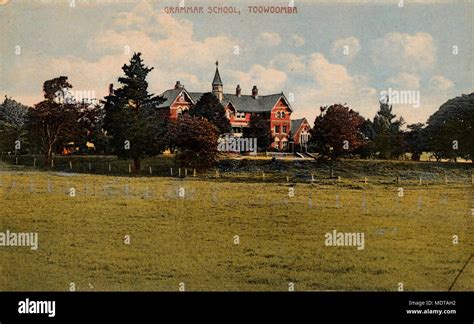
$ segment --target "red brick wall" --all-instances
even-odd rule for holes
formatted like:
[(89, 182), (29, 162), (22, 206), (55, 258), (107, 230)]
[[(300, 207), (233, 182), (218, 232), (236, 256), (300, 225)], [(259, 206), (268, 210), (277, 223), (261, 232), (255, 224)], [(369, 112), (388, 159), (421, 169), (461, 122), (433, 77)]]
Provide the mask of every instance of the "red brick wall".
[(292, 136), (294, 140), (295, 144), (299, 144), (300, 135), (303, 131), (305, 127), (307, 130), (307, 132), (309, 132), (311, 128), (308, 122), (306, 121), (305, 120), (297, 131), (296, 134), (292, 134)]
[[(289, 108), (283, 99), (280, 99), (274, 107), (271, 112), (270, 119), (270, 125), (272, 133), (273, 138), (277, 137), (280, 141), (278, 147), (276, 147), (273, 143), (272, 146), (280, 149), (283, 149), (281, 142), (284, 139), (289, 140), (289, 135), (291, 128), (291, 112)], [(279, 126), (279, 132), (275, 134), (275, 126)], [(282, 132), (284, 127), (286, 127), (286, 132)], [(280, 113), (284, 113), (284, 117), (281, 117)]]
[[(183, 110), (190, 109), (191, 105), (192, 107), (192, 102), (183, 94), (179, 95), (170, 107), (170, 119), (174, 120), (177, 119), (177, 113), (180, 108)], [(182, 95), (182, 98), (179, 97)]]

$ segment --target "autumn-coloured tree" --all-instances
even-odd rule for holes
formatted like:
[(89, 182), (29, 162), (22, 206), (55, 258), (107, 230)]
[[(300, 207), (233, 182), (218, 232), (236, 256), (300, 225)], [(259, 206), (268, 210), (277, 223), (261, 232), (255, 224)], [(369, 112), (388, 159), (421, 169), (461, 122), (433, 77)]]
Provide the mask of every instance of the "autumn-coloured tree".
[(335, 159), (346, 153), (351, 153), (364, 144), (365, 139), (361, 131), (361, 128), (365, 121), (363, 117), (351, 109), (341, 104), (336, 104), (331, 106), (321, 107), (321, 111), (320, 115), (316, 117), (310, 142), (310, 147), (317, 150), (323, 157), (329, 157)]
[(213, 124), (218, 128), (220, 134), (230, 133), (231, 127), (229, 119), (226, 116), (224, 107), (219, 100), (214, 94), (209, 92), (210, 93), (204, 93), (201, 98), (197, 101), (196, 105), (189, 111), (190, 115), (194, 117), (200, 117), (204, 118)]
[(199, 169), (205, 169), (212, 166), (216, 163), (218, 154), (217, 145), (219, 134), (217, 127), (205, 119), (202, 118), (185, 115), (174, 121), (170, 121), (168, 125), (167, 140), (169, 147), (177, 151), (175, 158), (178, 163), (181, 167), (189, 167)]

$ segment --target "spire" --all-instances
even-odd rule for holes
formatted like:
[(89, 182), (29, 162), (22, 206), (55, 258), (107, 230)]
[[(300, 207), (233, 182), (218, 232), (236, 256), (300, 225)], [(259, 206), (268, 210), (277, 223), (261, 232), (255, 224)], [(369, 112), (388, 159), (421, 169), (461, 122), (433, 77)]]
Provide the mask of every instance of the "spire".
[(216, 61), (216, 70), (213, 82), (212, 83), (213, 87), (215, 84), (216, 86), (218, 85), (222, 86), (223, 84), (219, 73), (218, 66), (218, 61)]

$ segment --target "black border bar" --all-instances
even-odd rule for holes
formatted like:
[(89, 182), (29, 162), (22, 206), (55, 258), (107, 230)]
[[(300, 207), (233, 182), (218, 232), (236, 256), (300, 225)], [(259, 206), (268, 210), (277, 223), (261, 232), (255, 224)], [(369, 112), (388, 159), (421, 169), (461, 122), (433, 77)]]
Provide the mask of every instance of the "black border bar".
[[(0, 292), (0, 324), (30, 322), (53, 323), (92, 322), (96, 319), (106, 319), (115, 323), (167, 322), (186, 318), (195, 321), (199, 319), (216, 319), (221, 322), (240, 320), (243, 324), (258, 318), (266, 321), (287, 319), (295, 321), (322, 320), (326, 323), (330, 323), (334, 320), (375, 320), (379, 323), (389, 322), (404, 323), (474, 323), (474, 292), (257, 292), (253, 293), (247, 292)], [(27, 299), (37, 301), (55, 301), (55, 317), (49, 317), (45, 314), (18, 314), (19, 302)], [(419, 309), (423, 310), (428, 309), (455, 310), (456, 314), (407, 314), (408, 309)], [(409, 301), (431, 301), (432, 305), (410, 306)], [(449, 305), (443, 305), (443, 301), (449, 301)]]

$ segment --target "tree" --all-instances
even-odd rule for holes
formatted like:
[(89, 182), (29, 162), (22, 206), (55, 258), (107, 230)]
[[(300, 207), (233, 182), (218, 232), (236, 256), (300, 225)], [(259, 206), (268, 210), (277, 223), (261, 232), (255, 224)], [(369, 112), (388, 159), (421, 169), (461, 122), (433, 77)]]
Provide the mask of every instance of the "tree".
[(231, 127), (230, 122), (226, 115), (224, 107), (216, 96), (209, 92), (203, 94), (201, 98), (197, 101), (196, 105), (190, 110), (190, 115), (194, 117), (200, 117), (204, 118), (213, 124), (218, 128), (220, 134), (228, 133), (231, 131)]
[(45, 100), (37, 104), (30, 111), (29, 122), (28, 126), (32, 133), (34, 139), (41, 145), (45, 158), (45, 165), (49, 164), (52, 158), (52, 154), (68, 143), (76, 141), (87, 132), (80, 120), (83, 115), (77, 104), (72, 100), (64, 100), (65, 96), (73, 86), (67, 82), (67, 77), (62, 76), (57, 78), (46, 81), (43, 87)]
[(262, 151), (266, 151), (270, 146), (272, 142), (272, 135), (270, 127), (270, 122), (268, 118), (263, 114), (252, 114), (249, 123), (248, 127), (243, 129), (243, 137), (248, 138), (257, 138), (257, 144), (258, 150)]
[(81, 134), (82, 136), (76, 139), (75, 144), (80, 147), (82, 153), (89, 153), (89, 147), (87, 147), (87, 142), (93, 143), (95, 151), (104, 154), (110, 151), (105, 147), (109, 146), (108, 137), (103, 130), (103, 124), (105, 115), (105, 111), (103, 105), (96, 103), (91, 103), (83, 102), (78, 105), (81, 113), (81, 117), (79, 121), (85, 131)]
[(218, 155), (217, 144), (219, 133), (217, 127), (205, 119), (201, 118), (185, 115), (175, 121), (171, 121), (168, 125), (167, 140), (168, 146), (177, 150), (176, 159), (180, 166), (185, 167), (189, 167), (199, 169), (205, 169), (215, 164)]
[(363, 136), (365, 141), (364, 140), (365, 143), (355, 150), (355, 153), (359, 155), (362, 158), (371, 158), (375, 151), (374, 147), (374, 143), (373, 141), (375, 137), (375, 133), (374, 126), (373, 122), (369, 119), (366, 119), (362, 125), (361, 126), (360, 130)]
[(428, 120), (426, 130), (426, 139), (428, 148), (433, 154), (438, 161), (443, 158), (450, 158), (455, 160), (458, 157), (474, 160), (474, 93), (467, 95), (463, 95), (449, 100), (442, 105)]
[(310, 147), (314, 148), (324, 157), (329, 157), (332, 159), (336, 159), (344, 154), (354, 152), (365, 143), (365, 138), (361, 131), (361, 128), (365, 121), (364, 118), (350, 108), (340, 104), (336, 104), (331, 106), (321, 107), (321, 111), (320, 115), (316, 117), (313, 128), (311, 132)]
[(409, 131), (405, 133), (406, 151), (412, 153), (411, 159), (414, 161), (420, 161), (421, 155), (426, 149), (426, 145), (424, 129), (424, 123), (417, 123), (415, 124), (411, 124), (407, 126)]
[(43, 89), (45, 100), (61, 102), (68, 101), (64, 99), (71, 97), (69, 95), (69, 91), (73, 86), (67, 81), (69, 77), (63, 76), (59, 77), (45, 81), (43, 85)]
[[(0, 104), (0, 149), (7, 151), (14, 151), (19, 154), (19, 150), (23, 150), (27, 147), (28, 141), (28, 132), (26, 126), (29, 110), (30, 108), (6, 96), (2, 104)], [(21, 149), (17, 150), (17, 142), (20, 148)]]
[(380, 158), (394, 158), (404, 154), (403, 136), (401, 131), (401, 127), (404, 123), (403, 118), (396, 119), (396, 115), (392, 113), (392, 107), (389, 103), (388, 98), (384, 101), (380, 101), (380, 108), (375, 117), (373, 123), (373, 129), (375, 134), (373, 141), (374, 149)]
[(115, 153), (122, 158), (132, 158), (134, 162), (134, 171), (140, 171), (140, 159), (146, 155), (151, 156), (158, 154), (163, 150), (163, 138), (166, 131), (166, 124), (167, 116), (166, 112), (158, 108), (159, 104), (165, 101), (164, 97), (156, 96), (148, 92), (148, 85), (146, 78), (148, 73), (154, 69), (145, 66), (141, 57), (141, 53), (134, 53), (128, 65), (126, 63), (122, 68), (125, 76), (118, 79), (122, 86), (105, 98), (105, 115), (103, 128), (110, 137), (110, 143)]
[(97, 105), (93, 111), (91, 118), (91, 128), (89, 134), (88, 141), (94, 143), (94, 149), (96, 154), (114, 154), (111, 146), (111, 136), (108, 135), (104, 128), (105, 117), (106, 115), (105, 109), (103, 105)]

